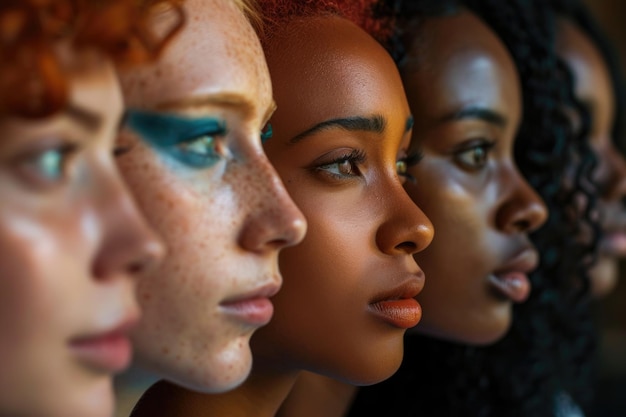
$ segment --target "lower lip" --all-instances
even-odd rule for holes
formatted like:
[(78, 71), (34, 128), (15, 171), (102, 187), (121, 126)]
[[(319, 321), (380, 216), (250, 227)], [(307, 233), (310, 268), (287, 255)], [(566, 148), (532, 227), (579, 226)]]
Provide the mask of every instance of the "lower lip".
[(91, 366), (95, 368), (114, 373), (121, 372), (129, 366), (132, 356), (132, 346), (127, 336), (119, 334), (100, 337), (96, 337), (88, 339), (83, 339), (71, 342), (70, 347), (77, 357)]
[(267, 324), (271, 320), (273, 313), (273, 305), (268, 298), (254, 298), (220, 305), (229, 315), (235, 316), (240, 320), (256, 326), (262, 326)]
[(410, 298), (406, 299), (382, 301), (370, 305), (370, 309), (373, 313), (386, 322), (398, 328), (406, 329), (414, 327), (418, 324), (421, 318), (422, 312), (420, 304), (414, 299)]
[(492, 275), (489, 277), (490, 283), (498, 292), (499, 294), (516, 303), (524, 302), (530, 294), (531, 289), (531, 285), (527, 275), (521, 272), (509, 272), (511, 273), (506, 273), (499, 276)]

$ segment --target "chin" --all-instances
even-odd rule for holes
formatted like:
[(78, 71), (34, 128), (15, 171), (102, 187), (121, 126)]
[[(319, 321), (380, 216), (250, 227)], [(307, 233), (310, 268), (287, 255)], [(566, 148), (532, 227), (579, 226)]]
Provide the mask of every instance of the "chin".
[(418, 325), (412, 333), (417, 333), (429, 336), (433, 338), (464, 345), (477, 346), (487, 346), (497, 342), (504, 337), (510, 328), (511, 324), (511, 314), (507, 320), (500, 320), (487, 328), (476, 329), (468, 328), (458, 329), (441, 326)]

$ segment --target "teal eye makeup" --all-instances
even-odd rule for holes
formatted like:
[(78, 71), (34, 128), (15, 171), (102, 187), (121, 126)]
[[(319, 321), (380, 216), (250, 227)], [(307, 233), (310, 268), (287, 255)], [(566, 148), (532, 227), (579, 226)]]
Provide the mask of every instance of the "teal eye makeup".
[(126, 125), (137, 133), (148, 143), (186, 166), (199, 169), (211, 167), (223, 157), (216, 149), (218, 139), (227, 135), (228, 132), (225, 121), (217, 118), (188, 118), (165, 113), (131, 110), (127, 110)]
[(264, 143), (268, 140), (272, 138), (273, 134), (273, 129), (271, 124), (269, 123), (268, 122), (265, 128), (261, 133), (261, 142)]

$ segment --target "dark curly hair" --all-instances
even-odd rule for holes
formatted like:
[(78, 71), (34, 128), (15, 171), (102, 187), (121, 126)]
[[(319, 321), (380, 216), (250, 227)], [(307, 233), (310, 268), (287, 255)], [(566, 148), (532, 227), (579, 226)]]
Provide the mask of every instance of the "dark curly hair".
[[(0, 6), (0, 102), (0, 114), (31, 118), (45, 117), (59, 111), (66, 103), (68, 96), (67, 76), (56, 47), (61, 42), (67, 42), (77, 51), (88, 49), (99, 51), (120, 64), (135, 64), (156, 58), (169, 39), (179, 30), (185, 20), (182, 10), (174, 0), (3, 0)], [(177, 15), (172, 26), (163, 34), (156, 35), (149, 27), (150, 12), (157, 7), (168, 7)]]
[(579, 0), (549, 0), (547, 2), (558, 17), (568, 19), (578, 26), (591, 40), (595, 46), (599, 50), (602, 57), (607, 65), (614, 93), (615, 100), (616, 114), (612, 128), (612, 137), (616, 140), (623, 137), (626, 132), (626, 120), (622, 117), (626, 109), (626, 88), (622, 74), (619, 59), (611, 43), (603, 31), (595, 20), (585, 4)]
[[(523, 91), (523, 120), (515, 145), (515, 157), (521, 172), (542, 197), (549, 210), (549, 218), (543, 227), (530, 236), (542, 256), (540, 266), (530, 277), (534, 291), (526, 302), (514, 307), (512, 327), (503, 339), (490, 346), (478, 347), (449, 342), (422, 335), (410, 334), (405, 337), (405, 357), (400, 369), (392, 378), (380, 384), (360, 389), (350, 411), (349, 416), (363, 416), (376, 412), (386, 416), (464, 416), (491, 417), (518, 416), (531, 417), (554, 416), (557, 399), (566, 395), (585, 410), (590, 408), (595, 335), (590, 309), (588, 269), (594, 257), (599, 227), (594, 218), (595, 192), (591, 179), (595, 158), (585, 138), (590, 120), (574, 97), (572, 76), (554, 52), (554, 17), (540, 0), (421, 0), (389, 3), (388, 10), (397, 14), (400, 28), (403, 20), (419, 21), (466, 8), (475, 13), (498, 35), (511, 54), (519, 72)], [(579, 113), (582, 127), (575, 131), (565, 109)], [(402, 42), (398, 42), (394, 53), (401, 70), (403, 61)], [(399, 34), (400, 39), (419, 36), (419, 24), (417, 33)]]

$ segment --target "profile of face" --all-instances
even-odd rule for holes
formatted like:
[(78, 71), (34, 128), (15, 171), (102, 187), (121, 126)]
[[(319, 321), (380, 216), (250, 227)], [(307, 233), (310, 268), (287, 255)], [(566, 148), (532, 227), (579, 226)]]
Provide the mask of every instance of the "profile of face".
[(251, 365), (249, 338), (255, 330), (269, 321), (274, 309), (268, 298), (278, 292), (282, 281), (278, 268), (278, 252), (284, 247), (298, 243), (305, 233), (306, 221), (289, 197), (278, 176), (264, 154), (261, 143), (264, 127), (275, 108), (268, 70), (259, 41), (245, 16), (232, 0), (189, 0), (183, 4), (189, 19), (183, 31), (174, 39), (156, 64), (121, 74), (123, 90), (130, 109), (128, 124), (118, 143), (125, 151), (118, 158), (119, 167), (150, 222), (164, 238), (169, 250), (163, 264), (139, 284), (139, 299), (144, 312), (143, 319), (134, 335), (139, 362), (168, 380), (191, 389), (206, 392), (220, 392), (239, 384), (249, 373)]
[(430, 244), (433, 234), (432, 225), (403, 189), (406, 167), (416, 159), (407, 154), (412, 121), (398, 72), (391, 58), (375, 40), (350, 22), (338, 17), (310, 17), (292, 22), (272, 33), (272, 41), (265, 49), (278, 108), (271, 120), (275, 136), (264, 144), (266, 152), (282, 178), (291, 196), (304, 213), (309, 225), (307, 235), (301, 244), (283, 251), (278, 259), (285, 284), (274, 299), (275, 318), (252, 337), (255, 369), (305, 369), (357, 384), (369, 384), (387, 378), (399, 367), (403, 353), (403, 338), (406, 328), (415, 326), (422, 313), (414, 297), (422, 288), (425, 277), (411, 255)]
[(538, 255), (527, 235), (545, 221), (547, 214), (544, 204), (518, 171), (513, 157), (513, 145), (521, 120), (521, 88), (517, 72), (511, 57), (497, 36), (475, 14), (462, 10), (453, 15), (427, 19), (414, 34), (406, 65), (400, 71), (415, 120), (411, 148), (423, 152), (423, 161), (408, 170), (416, 181), (406, 183), (405, 189), (431, 220), (436, 232), (432, 245), (415, 257), (429, 279), (418, 299), (424, 309), (423, 320), (414, 330), (440, 338), (470, 344), (484, 344), (493, 342), (505, 334), (512, 320), (512, 303), (524, 301), (529, 294), (530, 286), (527, 274), (537, 266)]
[(612, 83), (607, 65), (597, 48), (589, 37), (573, 23), (563, 19), (558, 24), (557, 51), (570, 67), (574, 77), (576, 97), (590, 110), (590, 143), (598, 158), (598, 165), (594, 176), (599, 189), (598, 207), (600, 212), (603, 236), (600, 242), (598, 262), (591, 270), (591, 286), (594, 296), (600, 297), (609, 293), (617, 283), (618, 273), (618, 259), (626, 257), (626, 208), (623, 202), (626, 195), (626, 162), (613, 143), (612, 128), (615, 116), (615, 100)]
[(163, 253), (163, 247), (140, 215), (116, 168), (113, 156), (114, 139), (118, 131), (123, 108), (120, 90), (112, 65), (101, 58), (72, 54), (68, 49), (65, 62), (70, 96), (66, 107), (50, 117), (33, 120), (9, 116), (0, 117), (0, 192), (3, 196), (0, 206), (0, 332), (0, 415), (64, 417), (110, 417), (113, 412), (112, 375), (126, 368), (131, 359), (131, 348), (128, 332), (138, 321), (140, 312), (135, 296), (135, 275), (155, 262)]

